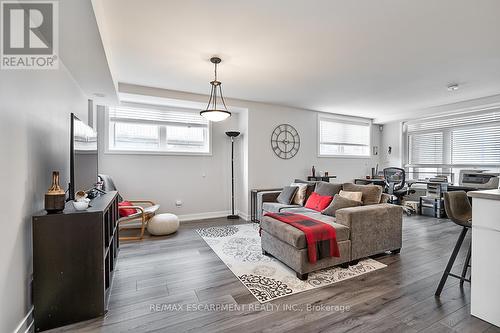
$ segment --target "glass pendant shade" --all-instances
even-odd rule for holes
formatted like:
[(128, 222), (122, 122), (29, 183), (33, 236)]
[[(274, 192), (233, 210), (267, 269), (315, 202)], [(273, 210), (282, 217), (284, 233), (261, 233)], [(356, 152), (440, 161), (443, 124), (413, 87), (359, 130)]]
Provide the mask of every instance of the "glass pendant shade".
[(231, 112), (228, 111), (225, 102), (224, 98), (222, 94), (222, 83), (217, 80), (217, 66), (221, 61), (221, 59), (217, 57), (214, 57), (209, 60), (215, 65), (215, 75), (214, 80), (210, 82), (211, 86), (211, 91), (209, 100), (206, 109), (200, 112), (200, 115), (210, 121), (216, 122), (224, 120), (231, 116)]
[(231, 116), (231, 113), (227, 111), (221, 110), (206, 110), (200, 112), (200, 115), (210, 121), (216, 122), (224, 120)]

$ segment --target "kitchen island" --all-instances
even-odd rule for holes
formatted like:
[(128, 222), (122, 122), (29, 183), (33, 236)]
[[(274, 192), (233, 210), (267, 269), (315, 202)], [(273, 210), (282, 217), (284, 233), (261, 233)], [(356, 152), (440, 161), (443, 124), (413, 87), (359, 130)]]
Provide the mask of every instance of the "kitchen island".
[(473, 209), (472, 218), (472, 239), (471, 282), (471, 314), (496, 326), (500, 326), (500, 189), (467, 192), (468, 196), (472, 198), (472, 205)]

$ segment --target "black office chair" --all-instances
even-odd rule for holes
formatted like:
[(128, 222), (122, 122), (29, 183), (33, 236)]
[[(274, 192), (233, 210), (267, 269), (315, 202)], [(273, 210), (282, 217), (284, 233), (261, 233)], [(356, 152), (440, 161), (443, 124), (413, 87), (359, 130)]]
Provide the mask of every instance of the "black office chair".
[[(404, 196), (410, 194), (415, 193), (415, 191), (406, 186), (406, 177), (405, 170), (401, 168), (394, 167), (390, 167), (383, 170), (384, 174), (385, 186), (385, 192), (391, 196), (390, 203), (395, 204), (401, 205)], [(411, 215), (414, 211), (409, 207), (402, 207), (407, 215)]]

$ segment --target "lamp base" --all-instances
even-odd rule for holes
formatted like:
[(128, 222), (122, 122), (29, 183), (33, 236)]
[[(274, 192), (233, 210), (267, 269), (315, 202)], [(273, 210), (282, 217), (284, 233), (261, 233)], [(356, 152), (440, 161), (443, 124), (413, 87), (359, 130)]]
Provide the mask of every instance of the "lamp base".
[(238, 219), (241, 218), (237, 215), (229, 215), (228, 214), (227, 219)]

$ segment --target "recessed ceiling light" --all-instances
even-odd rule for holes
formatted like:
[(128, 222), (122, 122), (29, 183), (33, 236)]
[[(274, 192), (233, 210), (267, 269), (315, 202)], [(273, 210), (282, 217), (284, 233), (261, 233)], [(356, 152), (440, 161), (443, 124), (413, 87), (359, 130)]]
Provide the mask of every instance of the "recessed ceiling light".
[(447, 86), (447, 90), (450, 91), (455, 91), (459, 89), (459, 85), (457, 84), (451, 84)]
[(101, 93), (93, 93), (94, 96), (102, 98), (105, 97), (105, 94)]

